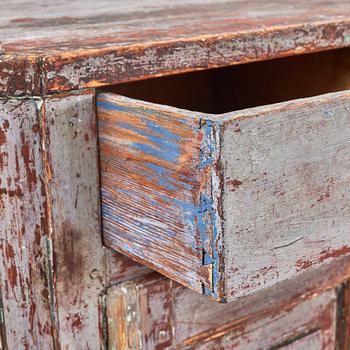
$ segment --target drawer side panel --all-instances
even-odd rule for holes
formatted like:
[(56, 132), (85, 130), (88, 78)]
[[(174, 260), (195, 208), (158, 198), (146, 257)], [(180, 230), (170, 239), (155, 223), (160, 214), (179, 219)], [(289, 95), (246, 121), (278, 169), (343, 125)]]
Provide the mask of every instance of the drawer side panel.
[(201, 125), (201, 120), (197, 115), (186, 115), (175, 109), (163, 108), (122, 97), (110, 93), (97, 95), (97, 105), (99, 129), (103, 227), (105, 244), (189, 287), (200, 292), (212, 289), (213, 282), (211, 237), (206, 230), (211, 229), (208, 216), (211, 212), (212, 200), (207, 200), (206, 193), (210, 192), (211, 167), (212, 163), (209, 145), (205, 146), (206, 134), (206, 127)]
[(344, 92), (272, 106), (259, 109), (235, 117), (225, 123), (222, 160), (225, 176), (223, 205), (225, 218), (225, 267), (228, 299), (243, 296), (285, 280), (330, 261), (336, 257), (350, 253), (350, 131), (350, 93)]

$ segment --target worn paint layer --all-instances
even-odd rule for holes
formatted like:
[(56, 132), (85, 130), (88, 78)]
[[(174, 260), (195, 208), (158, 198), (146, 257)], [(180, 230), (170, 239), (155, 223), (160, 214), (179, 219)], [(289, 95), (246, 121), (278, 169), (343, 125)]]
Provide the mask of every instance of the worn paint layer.
[[(239, 112), (224, 116), (224, 127), (222, 153), (222, 165), (225, 178), (223, 208), (225, 215), (224, 239), (225, 249), (225, 274), (228, 298), (239, 297), (268, 287), (283, 280), (290, 279), (303, 272), (315, 268), (336, 258), (350, 253), (350, 198), (348, 188), (350, 177), (349, 119), (350, 101), (349, 91), (302, 100), (298, 100), (274, 106), (260, 107), (244, 112)], [(235, 131), (238, 125), (240, 132)]]
[[(157, 274), (152, 274), (146, 277), (122, 283), (109, 289), (106, 300), (110, 341), (109, 349), (233, 349), (255, 349), (259, 348), (278, 349), (299, 349), (303, 348), (318, 349), (334, 349), (336, 336), (337, 319), (336, 321), (338, 294), (334, 288), (324, 292), (327, 282), (322, 287), (316, 274), (296, 279), (291, 288), (291, 283), (283, 284), (268, 291), (225, 305), (213, 302), (176, 283)], [(336, 265), (331, 269), (321, 271), (328, 278), (328, 289), (334, 281), (331, 276), (336, 276)]]
[(103, 226), (105, 243), (137, 260), (142, 262), (199, 291), (205, 290), (209, 294), (213, 292), (214, 298), (218, 273), (218, 258), (212, 242), (217, 242), (216, 232), (211, 224), (217, 220), (211, 192), (211, 168), (216, 156), (212, 139), (214, 131), (211, 126), (203, 124), (198, 114), (188, 115), (174, 111), (168, 112), (134, 101), (132, 106), (127, 99), (110, 94), (99, 94), (97, 98), (99, 133)]
[(44, 140), (47, 164), (47, 193), (52, 204), (50, 216), (53, 241), (52, 246), (54, 257), (53, 265), (55, 302), (58, 312), (59, 327), (58, 332), (62, 348), (87, 349), (95, 349), (102, 348), (107, 340), (103, 327), (103, 296), (109, 284), (124, 280), (130, 276), (137, 276), (147, 272), (146, 268), (130, 261), (119, 254), (107, 250), (103, 247), (100, 222), (99, 177), (97, 146), (97, 129), (95, 113), (95, 96), (92, 90), (81, 91), (44, 98), (42, 110)]
[(257, 1), (211, 0), (204, 3), (200, 0), (177, 0), (170, 3), (159, 0), (136, 1), (124, 0), (119, 1), (103, 0), (97, 3), (91, 0), (84, 1), (83, 5), (65, 0), (59, 3), (40, 1), (15, 3), (7, 0), (3, 2), (2, 15), (0, 22), (1, 45), (0, 52), (0, 94), (5, 95), (29, 95), (93, 87), (156, 76), (201, 69), (223, 66), (298, 54), (345, 47), (350, 45), (350, 22), (348, 14), (350, 9), (348, 1), (335, 0), (320, 2), (316, 0), (304, 1), (271, 1), (264, 7)]
[(58, 349), (62, 348), (87, 349), (102, 349), (107, 340), (104, 328), (104, 307), (103, 297), (108, 286), (149, 272), (146, 268), (119, 254), (103, 248), (100, 226), (97, 148), (94, 91), (90, 90), (40, 98), (16, 98), (0, 100), (0, 222), (1, 246), (0, 265), (1, 287), (0, 313), (1, 341), (10, 349)]
[(50, 286), (48, 277), (50, 253), (47, 249), (47, 242), (50, 238), (48, 230), (46, 200), (44, 187), (43, 162), (41, 155), (40, 119), (38, 109), (40, 100), (26, 99), (21, 100), (9, 99), (0, 101), (0, 237), (0, 265), (2, 308), (1, 312), (4, 319), (5, 329), (2, 330), (8, 349), (28, 349), (39, 348), (52, 349), (55, 342), (54, 335), (55, 322), (52, 312), (52, 301), (50, 297)]
[(100, 140), (104, 236), (107, 246), (114, 248), (188, 286), (221, 301), (230, 301), (266, 288), (350, 253), (350, 239), (347, 233), (350, 223), (350, 211), (347, 187), (350, 177), (347, 171), (349, 161), (349, 92), (342, 92), (219, 115), (207, 115), (125, 98), (111, 93), (101, 94), (97, 97)]

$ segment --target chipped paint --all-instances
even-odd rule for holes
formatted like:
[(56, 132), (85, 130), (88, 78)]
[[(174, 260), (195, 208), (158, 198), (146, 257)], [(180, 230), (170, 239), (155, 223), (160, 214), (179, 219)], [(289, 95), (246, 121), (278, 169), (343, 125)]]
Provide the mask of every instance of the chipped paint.
[[(330, 277), (329, 272), (323, 270), (323, 287), (320, 283), (320, 277), (316, 275), (296, 279), (276, 288), (272, 288), (239, 301), (226, 304), (214, 303), (207, 298), (200, 297), (188, 289), (156, 273), (119, 284), (108, 289), (106, 299), (110, 348), (137, 348), (134, 344), (141, 344), (144, 349), (230, 349), (234, 346), (238, 349), (256, 348), (261, 347), (272, 349), (295, 342), (296, 348), (305, 348), (299, 344), (315, 344), (313, 335), (317, 332), (317, 341), (323, 345), (314, 348), (333, 349), (336, 339), (336, 320), (337, 294), (334, 288), (326, 285), (332, 280), (325, 281), (324, 276)], [(129, 313), (133, 315), (128, 320), (125, 316)], [(338, 266), (333, 265), (335, 275)], [(266, 334), (262, 340), (261, 333)]]
[[(207, 181), (208, 171), (203, 171), (203, 179), (197, 172), (202, 166), (196, 151), (200, 149), (204, 132), (198, 128), (199, 119), (173, 112), (167, 113), (144, 104), (129, 106), (127, 99), (107, 94), (100, 94), (97, 98), (97, 105), (99, 116), (99, 130), (101, 155), (102, 211), (105, 234), (105, 242), (108, 246), (113, 242), (114, 247), (118, 246), (120, 251), (136, 259), (144, 262), (154, 269), (160, 269), (167, 273), (162, 264), (171, 265), (171, 277), (180, 280), (186, 279), (185, 283), (198, 291), (202, 290), (201, 280), (211, 289), (211, 272), (202, 265), (202, 250), (210, 243), (204, 236), (205, 217), (209, 208), (205, 207), (204, 198), (201, 194), (203, 184)], [(190, 266), (202, 276), (200, 281), (194, 279)], [(114, 147), (118, 148), (118, 154), (113, 151)], [(115, 242), (113, 237), (119, 237)], [(111, 106), (116, 105), (115, 111)]]
[(34, 99), (1, 99), (0, 104), (2, 127), (6, 134), (6, 141), (1, 147), (1, 155), (6, 154), (6, 160), (2, 164), (3, 168), (0, 174), (1, 185), (6, 187), (0, 192), (2, 232), (1, 243), (1, 249), (2, 253), (0, 261), (1, 277), (2, 315), (5, 320), (6, 344), (7, 348), (50, 348), (52, 344), (52, 336), (53, 332), (50, 314), (50, 304), (48, 297), (46, 248), (40, 237), (45, 237), (46, 233), (45, 208), (45, 193), (43, 189), (42, 176), (41, 139), (38, 130), (39, 116)]
[[(108, 109), (99, 106), (103, 212), (106, 244), (198, 291), (198, 282), (202, 283), (202, 292), (218, 300), (231, 300), (275, 284), (341, 255), (350, 254), (347, 250), (336, 251), (348, 243), (342, 225), (330, 225), (326, 233), (322, 224), (319, 230), (312, 231), (313, 239), (305, 234), (310, 228), (304, 225), (312, 219), (316, 226), (320, 210), (328, 210), (334, 218), (335, 199), (344, 200), (341, 189), (347, 181), (347, 173), (320, 163), (319, 153), (322, 148), (333, 159), (338, 159), (335, 153), (338, 148), (343, 160), (348, 161), (344, 147), (338, 143), (331, 149), (318, 142), (320, 133), (332, 144), (340, 132), (343, 146), (347, 145), (347, 114), (344, 105), (348, 103), (348, 91), (312, 98), (215, 116), (185, 111), (130, 99), (110, 93), (100, 94), (97, 100), (108, 101)], [(347, 226), (347, 208), (345, 201), (342, 207), (343, 215), (337, 219)], [(289, 152), (299, 167), (292, 167), (282, 152)], [(293, 227), (283, 220), (290, 215), (296, 221)], [(324, 251), (327, 239), (332, 240), (331, 252)], [(303, 158), (307, 155), (316, 159), (312, 164)], [(274, 234), (273, 223), (284, 233)], [(285, 135), (282, 146), (277, 146), (281, 141), (280, 134)], [(289, 203), (295, 203), (292, 211), (288, 208)], [(241, 132), (236, 132), (238, 119)], [(323, 240), (316, 239), (322, 231)], [(275, 172), (280, 172), (277, 183)], [(338, 131), (340, 122), (345, 126)], [(322, 220), (330, 220), (322, 214)], [(186, 269), (178, 266), (186, 263)], [(112, 104), (118, 105), (113, 112)], [(136, 149), (135, 144), (144, 146)], [(146, 222), (142, 217), (151, 218)], [(272, 156), (275, 151), (279, 157)], [(202, 270), (197, 266), (200, 261)], [(331, 116), (324, 119), (324, 114)]]
[[(97, 149), (93, 91), (81, 91), (42, 98), (18, 98), (0, 99), (0, 127), (6, 135), (6, 142), (1, 146), (2, 164), (3, 168), (0, 172), (0, 220), (5, 229), (1, 233), (0, 247), (1, 293), (1, 337), (9, 349), (29, 348), (58, 349), (65, 347), (99, 348), (104, 341), (100, 316), (101, 311), (97, 306), (98, 295), (109, 285), (149, 271), (145, 268), (116, 253), (104, 249), (101, 237), (99, 217)], [(79, 259), (73, 260), (74, 266), (70, 268), (67, 253), (76, 258), (76, 252), (80, 252)], [(71, 241), (65, 234), (76, 233)], [(84, 252), (94, 252), (87, 257)], [(62, 225), (67, 221), (71, 225)], [(78, 229), (82, 221), (82, 230)], [(63, 227), (72, 229), (63, 231)]]
[[(222, 164), (224, 168), (224, 203), (225, 281), (230, 300), (271, 287), (277, 283), (294, 278), (299, 274), (318, 269), (322, 265), (343, 256), (350, 254), (349, 217), (349, 193), (346, 189), (350, 174), (347, 170), (350, 164), (348, 127), (349, 123), (348, 112), (350, 95), (347, 91), (302, 99), (229, 113), (218, 118), (224, 125), (222, 149)], [(242, 132), (236, 132), (238, 121)]]
[(202, 217), (199, 221), (198, 228), (199, 226), (200, 236), (203, 246), (203, 264), (207, 266), (211, 264), (211, 288), (203, 286), (203, 293), (215, 299), (221, 299), (220, 282), (220, 273), (221, 229), (221, 218), (219, 212), (220, 181), (219, 173), (217, 175), (217, 166), (220, 150), (219, 127), (210, 120), (201, 119), (199, 128), (204, 129), (204, 135), (200, 151), (200, 168), (204, 168), (209, 167), (210, 171), (210, 175), (207, 186), (200, 195), (200, 212)]
[[(171, 13), (166, 3), (155, 2), (151, 8), (133, 1), (128, 2), (123, 13), (116, 11), (108, 2), (99, 9), (86, 3), (84, 11), (75, 17), (71, 15), (71, 5), (57, 7), (55, 3), (41, 7), (41, 2), (35, 3), (30, 9), (33, 14), (45, 11), (50, 14), (26, 20), (28, 8), (23, 4), (15, 11), (10, 12), (5, 5), (2, 28), (6, 28), (2, 38), (0, 57), (0, 94), (5, 95), (37, 95), (67, 90), (90, 88), (157, 76), (230, 65), (345, 47), (350, 45), (350, 22), (345, 14), (349, 12), (349, 4), (334, 0), (321, 4), (315, 0), (286, 6), (275, 1), (273, 8), (264, 8), (253, 2), (241, 2), (234, 5), (229, 1), (220, 1), (220, 6), (212, 0), (204, 4), (196, 0), (196, 7), (183, 1), (178, 2), (171, 7)], [(44, 24), (46, 32), (45, 38), (37, 36)], [(110, 12), (106, 22), (106, 12), (100, 12), (107, 6)], [(65, 23), (61, 28), (57, 23)], [(70, 33), (75, 33), (73, 40)]]

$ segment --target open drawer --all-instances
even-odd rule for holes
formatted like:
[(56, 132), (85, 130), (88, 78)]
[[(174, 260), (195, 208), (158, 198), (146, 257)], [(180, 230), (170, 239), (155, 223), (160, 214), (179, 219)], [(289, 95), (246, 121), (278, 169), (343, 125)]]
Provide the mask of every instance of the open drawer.
[(350, 91), (350, 51), (345, 49), (296, 57), (197, 72), (118, 85), (97, 95), (101, 174), (103, 231), (105, 244), (191, 288), (221, 301), (229, 301), (252, 293), (312, 269), (350, 252)]

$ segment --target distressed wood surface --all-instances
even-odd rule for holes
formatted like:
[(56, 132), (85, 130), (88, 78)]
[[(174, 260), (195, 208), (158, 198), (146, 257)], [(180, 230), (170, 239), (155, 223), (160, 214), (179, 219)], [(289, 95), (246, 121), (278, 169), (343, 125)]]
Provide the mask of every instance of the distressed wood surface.
[(266, 288), (280, 281), (294, 277), (303, 271), (316, 268), (321, 264), (326, 263), (336, 257), (350, 253), (350, 195), (348, 188), (350, 177), (350, 135), (348, 131), (350, 126), (350, 92), (342, 92), (278, 105), (273, 107), (263, 107), (223, 117), (224, 124), (221, 162), (224, 180), (223, 191), (225, 266), (226, 291), (229, 298), (245, 295), (249, 292)]
[(0, 120), (1, 174), (0, 210), (1, 254), (0, 264), (1, 278), (1, 337), (7, 349), (102, 349), (107, 341), (104, 312), (106, 287), (149, 272), (147, 268), (133, 262), (120, 254), (103, 248), (100, 226), (97, 144), (94, 91), (83, 91), (41, 98), (1, 100)]
[[(173, 111), (169, 112), (135, 102), (132, 106), (121, 97), (115, 97), (111, 94), (100, 94), (97, 100), (98, 116), (103, 220), (105, 244), (117, 247), (120, 251), (165, 273), (198, 291), (211, 287), (211, 265), (203, 266), (202, 259), (210, 260), (210, 251), (205, 224), (206, 214), (201, 212), (201, 206), (206, 199), (204, 193), (210, 190), (204, 188), (206, 181), (210, 176), (209, 167), (210, 160), (197, 155), (204, 136), (199, 117), (193, 118)], [(203, 251), (209, 252), (204, 259)], [(199, 167), (203, 170), (201, 174), (197, 171)]]
[(6, 331), (2, 323), (2, 333), (4, 345), (9, 349), (32, 349), (36, 348), (47, 349), (53, 348), (55, 341), (55, 325), (53, 305), (50, 296), (51, 287), (47, 272), (50, 270), (48, 244), (50, 237), (48, 226), (46, 200), (44, 188), (43, 161), (41, 156), (40, 121), (39, 115), (40, 101), (31, 99), (9, 99), (0, 101), (0, 240), (0, 247), (1, 307), (2, 322), (5, 321)]
[(22, 95), (99, 86), (123, 81), (198, 69), (221, 66), (346, 46), (350, 45), (350, 3), (343, 0), (320, 1), (316, 0), (304, 1), (270, 1), (262, 6), (259, 1), (217, 0), (197, 1), (176, 0), (168, 3), (160, 0), (124, 0), (116, 2), (111, 0), (75, 2), (66, 0), (58, 2), (5, 0), (2, 4), (0, 23), (0, 69), (0, 92), (4, 95)]
[(146, 277), (122, 283), (109, 289), (107, 295), (107, 311), (110, 349), (227, 349), (318, 349), (335, 349), (336, 330), (341, 321), (338, 317), (337, 304), (342, 304), (342, 299), (335, 287), (339, 281), (339, 266), (348, 264), (350, 258), (348, 257), (321, 268), (319, 273), (311, 272), (297, 278), (293, 281), (284, 282), (266, 291), (225, 305), (213, 302), (202, 296), (158, 274), (151, 274)]
[[(101, 160), (102, 209), (105, 243), (183, 284), (221, 301), (230, 301), (268, 287), (329, 262), (336, 257), (350, 253), (350, 214), (348, 185), (350, 178), (349, 126), (350, 92), (342, 92), (219, 115), (200, 114), (125, 98), (111, 93), (101, 93), (97, 98)], [(208, 279), (203, 274), (200, 265), (209, 272)]]
[(87, 349), (96, 349), (100, 347), (102, 327), (99, 317), (100, 295), (105, 285), (105, 252), (101, 244), (99, 210), (99, 197), (95, 117), (94, 108), (94, 95), (91, 90), (84, 93), (74, 94), (45, 99), (43, 107), (43, 125), (47, 166), (47, 194), (51, 203), (49, 216), (51, 221), (50, 229), (53, 235), (52, 249), (54, 253), (53, 270), (55, 285), (53, 291), (58, 311), (59, 332), (62, 348)]
[(51, 221), (50, 227), (53, 237), (52, 247), (54, 259), (53, 268), (55, 301), (58, 312), (58, 332), (62, 349), (102, 349), (106, 341), (106, 335), (103, 316), (105, 288), (112, 283), (128, 278), (146, 273), (147, 269), (129, 261), (119, 254), (114, 254), (103, 247), (100, 224), (99, 177), (97, 146), (97, 129), (95, 113), (95, 100), (94, 91), (86, 91), (45, 98), (42, 110), (43, 132), (45, 143), (45, 151), (44, 158), (47, 162), (47, 194), (51, 203), (49, 216)]

